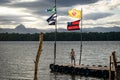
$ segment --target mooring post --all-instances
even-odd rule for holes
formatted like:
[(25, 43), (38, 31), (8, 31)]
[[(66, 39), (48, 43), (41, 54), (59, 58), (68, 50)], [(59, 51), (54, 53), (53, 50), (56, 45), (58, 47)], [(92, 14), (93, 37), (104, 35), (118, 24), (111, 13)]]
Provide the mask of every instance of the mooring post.
[(110, 57), (109, 68), (109, 80), (111, 80), (111, 55)]
[(112, 54), (113, 66), (115, 73), (114, 71), (115, 75), (115, 80), (117, 80), (117, 66), (115, 53), (117, 52), (113, 51)]
[(39, 39), (40, 40), (39, 45), (38, 51), (36, 57), (36, 61), (33, 63), (35, 63), (34, 76), (34, 80), (38, 80), (37, 76), (38, 70), (38, 66), (39, 60), (42, 50), (43, 37), (43, 33), (41, 33)]
[(119, 78), (120, 74), (119, 67), (118, 68), (118, 63), (120, 63), (120, 62), (116, 60), (116, 56), (115, 53), (117, 52), (113, 51), (110, 57), (110, 64), (109, 68), (110, 66), (109, 73), (109, 80), (112, 80), (113, 78), (111, 77), (112, 73), (111, 75), (111, 70), (114, 70), (114, 75), (114, 80), (120, 80), (120, 76)]

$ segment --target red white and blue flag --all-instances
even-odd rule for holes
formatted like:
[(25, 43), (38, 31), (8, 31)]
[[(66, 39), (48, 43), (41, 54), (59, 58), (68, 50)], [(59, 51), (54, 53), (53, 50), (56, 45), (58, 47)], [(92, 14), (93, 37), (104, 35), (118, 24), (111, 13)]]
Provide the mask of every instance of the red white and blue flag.
[(80, 30), (79, 24), (80, 20), (76, 20), (78, 21), (68, 22), (67, 25), (67, 30), (70, 30), (68, 31), (73, 30)]

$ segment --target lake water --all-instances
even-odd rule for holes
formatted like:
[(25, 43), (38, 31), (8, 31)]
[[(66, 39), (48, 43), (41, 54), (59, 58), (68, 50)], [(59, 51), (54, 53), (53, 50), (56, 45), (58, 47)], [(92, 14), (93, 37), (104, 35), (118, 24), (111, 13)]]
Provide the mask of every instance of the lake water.
[[(1, 41), (0, 44), (0, 80), (33, 80), (34, 74), (34, 62), (38, 48), (38, 43), (40, 42), (28, 41), (5, 41), (7, 42)], [(116, 54), (119, 61), (120, 59), (120, 41), (84, 41), (83, 44), (82, 63), (82, 64), (91, 65), (109, 65), (109, 57), (112, 51), (116, 51), (117, 52)], [(39, 67), (38, 80), (104, 80), (102, 79), (93, 78), (87, 77), (76, 76), (70, 75), (60, 74), (56, 74), (50, 73), (49, 64), (53, 63), (54, 53), (54, 42), (44, 41), (43, 44), (43, 50), (40, 58)], [(77, 65), (79, 62), (79, 56), (80, 46), (80, 42), (72, 41), (62, 41), (64, 42), (59, 41), (58, 43), (57, 41), (57, 61), (55, 61), (59, 64), (70, 64), (70, 58), (69, 53), (72, 47), (73, 48), (75, 49)]]

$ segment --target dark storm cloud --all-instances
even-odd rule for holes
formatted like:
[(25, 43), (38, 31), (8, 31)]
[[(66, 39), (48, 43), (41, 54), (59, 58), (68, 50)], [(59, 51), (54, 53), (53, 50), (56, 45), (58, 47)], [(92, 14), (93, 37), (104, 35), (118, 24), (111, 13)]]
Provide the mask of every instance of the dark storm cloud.
[(107, 17), (113, 15), (112, 13), (92, 13), (90, 14), (84, 15), (84, 20), (95, 20)]
[[(18, 7), (16, 6), (21, 7), (33, 8), (42, 7), (46, 7), (51, 5), (54, 6), (54, 0), (39, 0), (41, 1), (37, 0), (39, 1), (30, 2), (18, 3), (12, 5), (14, 6)], [(56, 0), (56, 5), (57, 3), (58, 7), (67, 7), (75, 5), (85, 5), (94, 3), (100, 0), (62, 0), (62, 1), (60, 0)]]
[(27, 2), (19, 3), (9, 4), (5, 5), (6, 7), (17, 8), (24, 8), (29, 10), (31, 14), (32, 12), (33, 16), (34, 14), (41, 15), (45, 15), (45, 11), (49, 8), (53, 6), (51, 5), (50, 7), (49, 3), (42, 1), (36, 1), (32, 2)]
[(17, 7), (30, 8), (34, 8), (32, 9), (37, 8), (42, 7), (40, 8), (47, 6), (48, 4), (48, 3), (40, 1), (35, 1), (33, 2), (28, 2), (16, 3), (10, 5), (8, 6)]
[(10, 3), (10, 0), (0, 0), (0, 4)]
[[(51, 14), (46, 12), (46, 10), (54, 6), (54, 2), (55, 0), (44, 0), (39, 0), (31, 2), (18, 2), (19, 0), (18, 1), (16, 0), (17, 2), (12, 3), (9, 1), (16, 1), (14, 0), (0, 0), (1, 7), (2, 6), (10, 8), (17, 8), (15, 9), (19, 8), (17, 9), (21, 8), (26, 9), (26, 11), (24, 10), (22, 11), (32, 14), (32, 15), (29, 16), (35, 17), (42, 19), (44, 19), (44, 16), (49, 16), (47, 17), (51, 16)], [(55, 1), (57, 1), (57, 13), (58, 11), (57, 15), (61, 17), (62, 18), (59, 18), (59, 21), (64, 22), (68, 21), (70, 20), (65, 17), (62, 17), (60, 16), (67, 16), (68, 14), (68, 10), (72, 7), (76, 5), (87, 5), (91, 6), (90, 5), (99, 2), (97, 1), (102, 1), (100, 0), (57, 0)], [(8, 15), (4, 16), (0, 16), (0, 23), (5, 23), (6, 21), (7, 25), (9, 23), (17, 22), (15, 23), (19, 22), (20, 23), (24, 22), (28, 22), (31, 20), (27, 20), (24, 18), (21, 18), (25, 16), (26, 17), (30, 17), (28, 16), (26, 16), (21, 14), (21, 16), (17, 16), (17, 15), (15, 16), (10, 14), (8, 17)], [(97, 13), (92, 13), (84, 15), (83, 14), (83, 19), (86, 20), (97, 20), (103, 18), (108, 17), (114, 14), (110, 13), (105, 13), (95, 12)], [(112, 24), (114, 23), (109, 23)]]
[[(56, 0), (58, 6), (66, 7), (76, 5), (84, 5), (94, 3), (100, 0)], [(49, 2), (50, 4), (51, 0), (47, 1), (49, 0), (44, 0), (45, 2)]]
[[(7, 5), (7, 6), (12, 7), (16, 7), (21, 8), (19, 7), (29, 9), (33, 14), (42, 15), (46, 15), (45, 12), (45, 10), (49, 8), (54, 6), (54, 2), (55, 0), (36, 0), (38, 1), (31, 2), (17, 3)], [(60, 0), (56, 0), (57, 2), (57, 6), (58, 8), (63, 7), (67, 7), (75, 5), (85, 5), (94, 3), (100, 0), (62, 0), (62, 1)]]

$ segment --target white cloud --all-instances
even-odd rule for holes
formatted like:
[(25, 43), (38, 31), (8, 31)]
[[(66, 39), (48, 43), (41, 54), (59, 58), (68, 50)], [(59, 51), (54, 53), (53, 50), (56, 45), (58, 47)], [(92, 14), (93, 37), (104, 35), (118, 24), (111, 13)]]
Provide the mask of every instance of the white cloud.
[(107, 27), (120, 26), (119, 21), (120, 23), (120, 20), (119, 15), (115, 15), (101, 19), (97, 20), (87, 20), (83, 21), (83, 23), (85, 26), (86, 27), (100, 27), (98, 26), (103, 27)]
[[(120, 23), (117, 22), (120, 22), (119, 16), (120, 16), (119, 12), (120, 14), (120, 1), (118, 0), (105, 0), (107, 1), (103, 0), (98, 1), (97, 3), (86, 5), (77, 5), (72, 8), (78, 9), (78, 10), (82, 8), (83, 9), (83, 13), (84, 17), (85, 15), (89, 16), (87, 15), (94, 13), (98, 13), (98, 15), (96, 14), (91, 16), (91, 20), (84, 20), (83, 19), (83, 23), (84, 27), (97, 27), (98, 26), (107, 27), (120, 26)], [(105, 13), (112, 14), (114, 15), (110, 15), (103, 17), (99, 14), (104, 14)], [(98, 19), (96, 20), (92, 20), (95, 16), (96, 17), (97, 15)]]
[(26, 12), (26, 9), (24, 8), (14, 8), (4, 7), (0, 7), (0, 15), (15, 15), (19, 16), (26, 15), (26, 16), (31, 15), (30, 13)]
[(29, 2), (33, 2), (38, 0), (12, 0), (11, 2), (12, 4), (17, 3)]
[[(76, 2), (75, 2), (73, 6), (71, 1), (70, 3), (71, 3), (71, 6), (66, 6), (66, 4), (62, 3), (64, 4), (60, 4), (63, 2), (58, 3), (57, 7), (58, 13), (58, 27), (61, 28), (66, 28), (67, 23), (68, 21), (72, 21), (76, 20), (74, 18), (70, 18), (67, 14), (68, 10), (74, 8), (80, 10), (82, 7), (83, 11), (83, 16), (87, 16), (86, 15), (90, 16), (90, 14), (94, 13), (90, 18), (89, 16), (89, 20), (85, 19), (83, 22), (84, 27), (88, 27), (103, 26), (109, 26), (109, 27), (117, 25), (120, 26), (120, 23), (118, 23), (120, 20), (119, 18), (120, 14), (120, 1), (118, 0), (93, 0), (96, 1), (92, 3), (91, 1), (86, 2), (91, 4), (85, 4), (85, 0), (84, 3), (82, 5)], [(45, 8), (46, 10), (48, 5), (49, 6), (53, 4), (49, 4), (47, 1), (37, 0), (12, 0), (12, 3), (8, 4), (5, 4), (3, 7), (1, 4), (0, 9), (0, 16), (3, 16), (1, 20), (0, 18), (1, 24), (0, 28), (1, 27), (9, 27), (7, 26), (9, 25), (5, 26), (5, 23), (8, 24), (16, 26), (16, 23), (18, 26), (19, 22), (21, 25), (21, 23), (25, 25), (27, 27), (40, 28), (44, 29), (49, 28), (54, 28), (52, 25), (52, 27), (47, 24), (46, 19), (52, 15), (45, 12)], [(6, 22), (5, 22), (4, 18), (7, 19)], [(4, 26), (2, 26), (2, 21), (4, 24)], [(12, 17), (14, 16), (15, 16), (13, 20)], [(8, 15), (9, 17), (7, 20)], [(67, 4), (69, 4), (70, 5), (68, 2)], [(81, 1), (83, 0), (79, 0)], [(110, 14), (112, 15), (109, 15)], [(103, 16), (104, 15), (106, 16)], [(8, 23), (9, 22), (11, 23)]]

